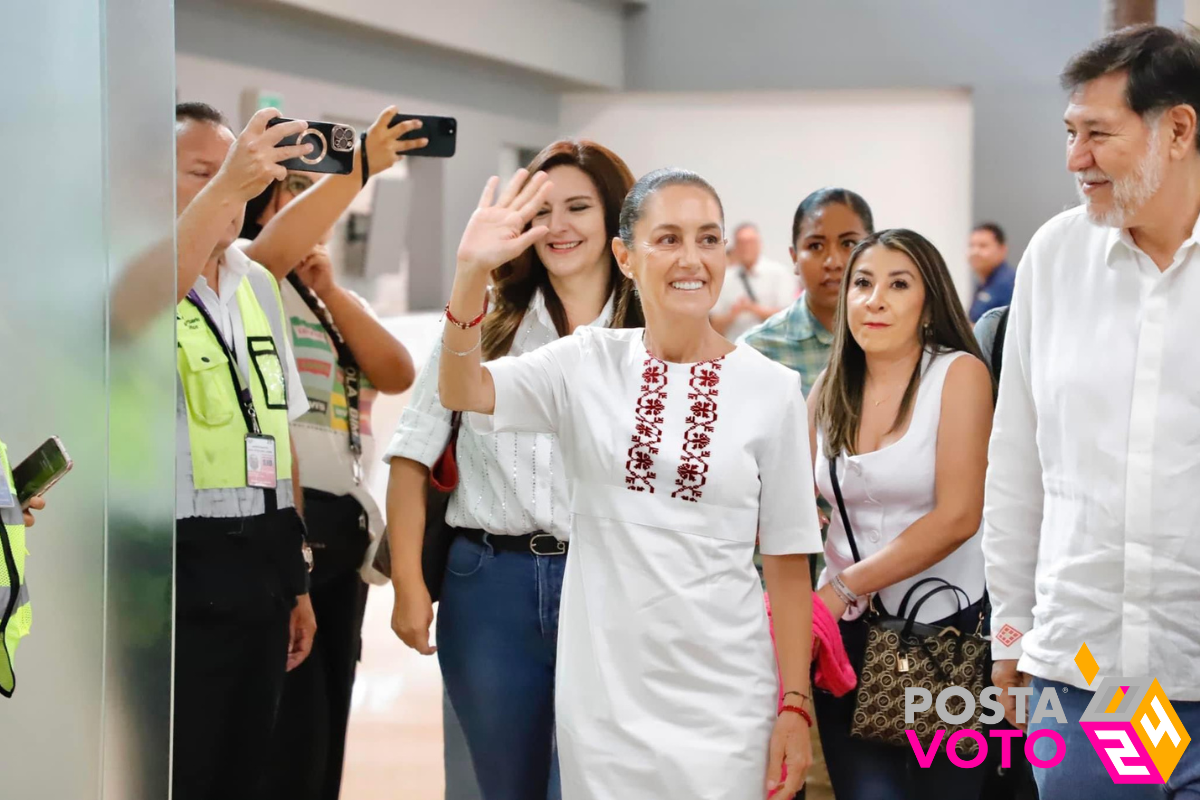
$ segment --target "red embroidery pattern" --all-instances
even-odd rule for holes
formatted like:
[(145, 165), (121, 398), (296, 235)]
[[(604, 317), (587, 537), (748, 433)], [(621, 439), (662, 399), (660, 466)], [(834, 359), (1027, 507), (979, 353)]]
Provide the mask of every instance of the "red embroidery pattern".
[(632, 445), (629, 449), (626, 467), (626, 485), (629, 490), (655, 492), (652, 481), (656, 479), (653, 456), (659, 453), (658, 447), (662, 439), (663, 412), (665, 407), (667, 378), (667, 369), (665, 364), (649, 354), (643, 367), (641, 393), (637, 401), (635, 433), (631, 438)]
[(1007, 623), (996, 633), (996, 638), (1003, 644), (1010, 647), (1019, 639), (1024, 635), (1014, 627)]
[(675, 483), (678, 488), (672, 493), (672, 497), (692, 502), (700, 501), (702, 489), (706, 483), (709, 464), (711, 437), (717, 417), (717, 399), (722, 365), (719, 360), (692, 365), (688, 399), (691, 403), (690, 414), (685, 420), (688, 426), (685, 432), (682, 460), (677, 470), (678, 477)]

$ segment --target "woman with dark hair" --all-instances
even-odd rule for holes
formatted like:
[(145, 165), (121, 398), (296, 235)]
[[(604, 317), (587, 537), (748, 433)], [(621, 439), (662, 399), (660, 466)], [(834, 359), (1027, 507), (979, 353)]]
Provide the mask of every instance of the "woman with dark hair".
[[(917, 622), (974, 630), (984, 602), (983, 559), (979, 534), (992, 412), (992, 382), (942, 257), (930, 242), (910, 230), (885, 230), (864, 239), (853, 252), (842, 280), (830, 364), (814, 387), (810, 409), (817, 487), (834, 509), (824, 552), (826, 565), (817, 592), (839, 624), (855, 672), (861, 672), (866, 640), (868, 603), (894, 614), (909, 589), (924, 579), (942, 579), (964, 592), (942, 591), (919, 606)], [(957, 768), (941, 752), (930, 769), (920, 768), (911, 749), (850, 737), (856, 693), (839, 698), (818, 689), (815, 697), (822, 745), (835, 794), (840, 800), (977, 799), (985, 770)], [(830, 472), (830, 461), (838, 473), (841, 507)]]
[[(810, 480), (804, 401), (798, 376), (746, 347), (732, 345), (713, 328), (709, 317), (725, 279), (724, 216), (718, 196), (702, 177), (683, 170), (660, 170), (643, 177), (626, 196), (612, 249), (621, 270), (636, 284), (647, 322), (644, 330), (581, 329), (530, 354), (482, 363), (477, 316), (484, 305), (488, 273), (528, 246), (558, 238), (536, 215), (546, 197), (560, 191), (557, 175), (519, 173), (494, 203), (498, 181), (492, 178), (462, 237), (443, 341), (440, 380), (442, 402), (497, 430), (550, 433), (559, 437), (571, 500), (571, 542), (563, 594), (556, 702), (563, 794), (565, 800), (683, 797), (718, 800), (789, 798), (800, 788), (811, 760), (809, 688), (811, 590), (807, 554), (819, 548), (815, 503), (798, 488)], [(779, 660), (777, 666), (752, 551), (760, 530), (766, 581), (778, 610), (774, 618)], [(781, 690), (786, 704), (777, 714)]]
[(378, 393), (397, 394), (411, 386), (415, 373), (409, 351), (378, 322), (363, 298), (338, 285), (325, 243), (331, 228), (371, 176), (395, 164), (405, 151), (420, 146), (424, 139), (398, 141), (399, 136), (417, 126), (414, 122), (388, 127), (396, 109), (388, 107), (362, 137), (351, 175), (329, 175), (315, 182), (309, 173), (291, 172), (247, 204), (241, 244), (248, 256), (268, 268), (280, 283), (280, 293), (309, 411), (290, 425), (303, 484), (302, 511), (314, 557), (310, 594), (318, 628), (310, 658), (289, 672), (278, 713), (264, 797), (294, 800), (336, 800), (340, 793), (345, 742), (367, 590), (360, 573), (372, 540), (382, 535), (384, 518), (363, 481), (363, 466), (374, 457), (371, 408)]
[(842, 274), (850, 254), (860, 241), (875, 231), (871, 208), (860, 195), (843, 188), (824, 188), (809, 194), (796, 208), (792, 228), (792, 246), (788, 249), (805, 290), (793, 304), (743, 335), (742, 341), (774, 360), (798, 372), (805, 392), (809, 391), (828, 361), (833, 339), (834, 320), (840, 292)]
[[(554, 688), (559, 602), (568, 547), (570, 511), (562, 455), (556, 437), (537, 432), (482, 432), (462, 424), (455, 446), (460, 482), (450, 498), (445, 520), (455, 531), (441, 590), (437, 634), (439, 661), (449, 698), (463, 729), (483, 797), (487, 800), (539, 800), (559, 797), (554, 741)], [(490, 312), (480, 316), (482, 336), (477, 347), (485, 360), (534, 352), (584, 326), (637, 327), (643, 320), (631, 281), (619, 270), (609, 244), (617, 234), (620, 205), (634, 180), (621, 158), (593, 141), (562, 140), (543, 149), (529, 167), (553, 175), (555, 190), (542, 196), (529, 216), (547, 235), (511, 250), (482, 276), (493, 284)], [(440, 401), (437, 384), (439, 363), (456, 357), (438, 345), (423, 370), (386, 456), (392, 462), (388, 498), (395, 602), (392, 625), (399, 638), (422, 654), (430, 654), (431, 598), (422, 576), (422, 545), (429, 471), (452, 438), (452, 414)]]

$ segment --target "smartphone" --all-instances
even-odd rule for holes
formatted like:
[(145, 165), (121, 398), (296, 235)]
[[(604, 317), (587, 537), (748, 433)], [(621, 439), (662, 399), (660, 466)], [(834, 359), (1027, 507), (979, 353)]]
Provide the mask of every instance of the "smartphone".
[[(353, 127), (337, 123), (323, 122), (309, 122), (309, 127), (302, 134), (285, 137), (277, 146), (281, 147), (307, 143), (313, 146), (309, 154), (278, 163), (290, 170), (330, 174), (350, 174), (354, 169), (355, 148), (357, 135)], [(267, 122), (269, 127), (292, 121), (286, 118), (275, 118)]]
[(456, 149), (457, 122), (455, 118), (406, 114), (395, 114), (388, 126), (393, 127), (407, 120), (418, 119), (422, 121), (422, 127), (398, 137), (402, 140), (427, 138), (430, 142), (424, 147), (406, 151), (401, 155), (446, 158), (454, 156)]
[(27, 510), (32, 499), (42, 495), (57, 483), (72, 468), (73, 463), (58, 436), (52, 436), (28, 457), (13, 468), (13, 478), (17, 493), (17, 499), (22, 510)]

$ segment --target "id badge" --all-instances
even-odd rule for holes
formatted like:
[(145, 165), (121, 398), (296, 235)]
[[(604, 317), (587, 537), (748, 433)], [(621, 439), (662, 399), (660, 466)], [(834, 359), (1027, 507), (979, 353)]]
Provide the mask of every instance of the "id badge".
[(277, 487), (276, 453), (274, 437), (265, 435), (251, 435), (246, 436), (246, 462), (247, 485), (254, 488), (273, 489)]
[(16, 505), (14, 497), (8, 485), (7, 481), (0, 475), (0, 508), (12, 508)]

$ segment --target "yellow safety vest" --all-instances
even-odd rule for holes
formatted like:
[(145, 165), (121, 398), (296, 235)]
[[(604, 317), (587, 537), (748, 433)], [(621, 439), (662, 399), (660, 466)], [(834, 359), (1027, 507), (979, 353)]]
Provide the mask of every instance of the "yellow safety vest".
[(5, 445), (0, 441), (0, 471), (14, 500), (13, 508), (0, 508), (0, 618), (0, 695), (11, 697), (15, 688), (14, 656), (20, 639), (29, 633), (32, 619), (28, 590), (24, 582), (26, 552), (24, 519), (19, 503), (16, 499), (16, 490)]
[[(177, 366), (188, 411), (188, 426), (195, 489), (241, 488), (247, 486), (246, 463), (246, 436), (248, 432), (226, 354), (216, 335), (206, 323), (199, 309), (187, 298), (177, 306)], [(251, 285), (251, 275), (240, 282), (236, 296), (246, 338), (250, 361), (249, 380), (254, 409), (261, 433), (275, 438), (277, 479), (291, 479), (291, 455), (285, 373), (270, 321)], [(260, 266), (252, 263), (251, 268), (266, 273), (281, 310), (280, 329), (287, 331), (277, 282)]]

